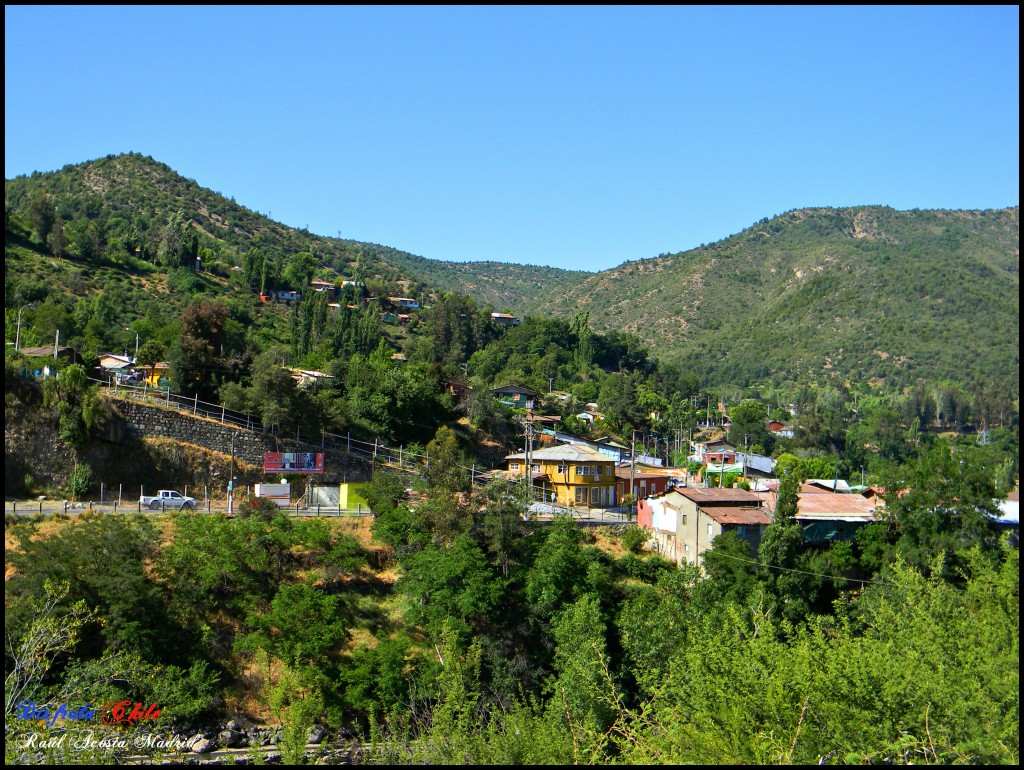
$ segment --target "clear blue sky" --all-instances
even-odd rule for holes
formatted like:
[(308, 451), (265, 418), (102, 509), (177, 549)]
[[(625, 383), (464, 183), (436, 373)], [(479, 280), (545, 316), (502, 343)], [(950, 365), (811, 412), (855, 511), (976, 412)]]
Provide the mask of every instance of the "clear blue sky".
[(5, 174), (7, 178), (130, 151), (149, 155), (187, 177), (277, 221), (323, 234), (379, 243), (437, 260), (495, 260), (593, 271), (722, 239), (761, 219), (798, 207), (882, 204), (899, 208), (1002, 208), (1019, 204), (1019, 7), (958, 7), (317, 7), (5, 7)]

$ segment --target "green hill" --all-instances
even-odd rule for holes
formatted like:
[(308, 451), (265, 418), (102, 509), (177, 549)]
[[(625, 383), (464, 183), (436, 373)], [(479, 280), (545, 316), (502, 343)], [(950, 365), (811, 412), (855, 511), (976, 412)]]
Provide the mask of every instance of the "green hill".
[[(904, 385), (919, 378), (956, 381), (971, 388), (981, 380), (1017, 393), (1019, 333), (1019, 208), (983, 211), (899, 211), (879, 206), (796, 210), (761, 222), (722, 241), (685, 252), (638, 260), (597, 274), (491, 262), (442, 263), (380, 245), (320, 236), (282, 225), (190, 180), (151, 158), (132, 153), (65, 167), (57, 172), (19, 177), (4, 183), (8, 216), (34, 227), (33, 201), (45, 193), (64, 225), (63, 246), (90, 267), (66, 284), (69, 292), (100, 269), (133, 269), (143, 280), (108, 282), (136, 291), (140, 283), (157, 292), (218, 291), (239, 267), (249, 286), (263, 282), (285, 287), (297, 255), (309, 254), (318, 275), (364, 281), (372, 293), (430, 298), (454, 290), (496, 310), (568, 318), (585, 309), (595, 330), (637, 333), (657, 358), (695, 370), (712, 383), (743, 385), (834, 377)], [(33, 300), (50, 278), (45, 269), (31, 280), (8, 269), (5, 294), (8, 307)], [(201, 279), (174, 277), (173, 268), (198, 256), (211, 274)], [(8, 261), (31, 240), (8, 229)]]
[(407, 273), (398, 266), (398, 260), (415, 257), (381, 245), (315, 235), (307, 230), (288, 227), (179, 175), (164, 164), (135, 152), (67, 166), (53, 173), (36, 173), (4, 181), (6, 209), (28, 223), (32, 222), (32, 196), (45, 192), (65, 223), (65, 237), (70, 250), (88, 259), (103, 255), (107, 261), (128, 263), (129, 256), (160, 265), (161, 247), (167, 236), (171, 217), (180, 213), (183, 228), (196, 237), (196, 250), (215, 265), (240, 266), (249, 250), (258, 249), (282, 268), (287, 257), (300, 253), (312, 253), (319, 264), (341, 275), (386, 284), (382, 288), (418, 294), (427, 287), (407, 280)]
[(570, 317), (583, 308), (597, 331), (621, 330), (638, 334), (659, 358), (708, 371), (712, 381), (745, 384), (772, 379), (799, 379), (837, 374), (844, 378), (905, 383), (920, 377), (972, 383), (978, 377), (1017, 389), (1019, 334), (1019, 208), (984, 211), (898, 211), (884, 207), (796, 210), (760, 223), (722, 241), (685, 252), (636, 261), (555, 287), (546, 296), (522, 297), (518, 312)]
[(591, 277), (592, 273), (581, 271), (570, 271), (556, 268), (489, 261), (477, 261), (462, 263), (432, 260), (403, 253), (390, 255), (390, 262), (401, 267), (409, 274), (442, 291), (453, 291), (470, 296), (482, 307), (489, 305), (497, 311), (512, 310), (520, 312), (529, 305), (530, 297), (544, 296), (565, 286)]

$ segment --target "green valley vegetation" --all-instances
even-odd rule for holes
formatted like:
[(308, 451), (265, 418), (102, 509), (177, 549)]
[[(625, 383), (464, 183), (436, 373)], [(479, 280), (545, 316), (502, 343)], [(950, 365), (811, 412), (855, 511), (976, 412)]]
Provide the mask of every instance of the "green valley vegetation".
[[(466, 496), (443, 474), (417, 481), (410, 495), (402, 478), (382, 470), (367, 494), (376, 512), (368, 540), (346, 521), (294, 520), (263, 500), (245, 502), (235, 518), (197, 513), (153, 517), (87, 515), (67, 524), (7, 520), (7, 762), (40, 761), (19, 754), (17, 738), (34, 726), (10, 717), (18, 703), (153, 701), (162, 708), (164, 728), (243, 715), (285, 725), (283, 748), (317, 724), (351, 733), (373, 747), (360, 755), (365, 763), (413, 764), (954, 763), (1017, 764), (1019, 757), (1019, 555), (988, 519), (996, 489), (982, 456), (936, 439), (900, 469), (905, 481), (886, 496), (888, 515), (848, 543), (808, 544), (784, 512), (800, 478), (797, 463), (780, 493), (779, 515), (766, 534), (759, 559), (734, 535), (721, 535), (706, 554), (705, 572), (638, 549), (634, 531), (584, 530), (566, 516), (544, 525), (525, 518), (523, 500), (501, 482)], [(41, 761), (76, 762), (82, 758), (56, 747)], [(438, 457), (457, 451), (439, 436)]]
[[(114, 406), (87, 376), (103, 352), (138, 354), (138, 364), (169, 363), (168, 390), (251, 414), (267, 431), (344, 434), (401, 445), (433, 458), (422, 477), (397, 476), (379, 467), (363, 495), (375, 514), (371, 525), (289, 518), (263, 500), (245, 500), (236, 515), (8, 517), (5, 688), (9, 763), (115, 761), (117, 751), (76, 755), (52, 746), (40, 755), (16, 748), (32, 721), (11, 718), (20, 703), (159, 702), (167, 726), (194, 726), (245, 715), (283, 726), (282, 755), (301, 762), (303, 736), (313, 724), (343, 730), (374, 749), (359, 755), (364, 763), (1019, 763), (1019, 569), (1017, 548), (995, 523), (996, 502), (1019, 486), (1017, 212), (896, 212), (880, 208), (791, 212), (711, 246), (602, 273), (539, 278), (531, 309), (453, 289), (440, 266), (428, 281), (413, 272), (416, 259), (389, 249), (285, 228), (138, 155), (124, 155), (6, 182), (5, 268), (5, 472), (8, 495), (89, 494), (97, 445), (117, 446), (107, 427)], [(720, 437), (775, 460), (782, 487), (758, 554), (730, 533), (716, 538), (700, 569), (645, 551), (643, 531), (584, 530), (568, 517), (541, 524), (527, 515), (525, 490), (502, 482), (470, 488), (468, 467), (493, 468), (522, 445), (523, 409), (501, 402), (491, 391), (512, 384), (534, 392), (534, 412), (580, 438), (606, 438), (685, 464), (691, 439)], [(801, 481), (840, 477), (878, 486), (886, 512), (847, 541), (812, 542), (793, 518)], [(493, 324), (489, 307), (517, 312), (518, 327)], [(342, 287), (336, 299), (308, 289), (311, 278)], [(667, 308), (676, 321), (614, 316)], [(81, 361), (48, 355), (58, 336)], [(331, 375), (299, 387), (291, 369)], [(530, 274), (504, 271), (503, 293)], [(303, 298), (275, 301), (274, 292), (299, 289)], [(132, 461), (156, 462), (135, 442)], [(562, 308), (547, 302), (571, 283)], [(389, 297), (420, 302), (410, 310)]]

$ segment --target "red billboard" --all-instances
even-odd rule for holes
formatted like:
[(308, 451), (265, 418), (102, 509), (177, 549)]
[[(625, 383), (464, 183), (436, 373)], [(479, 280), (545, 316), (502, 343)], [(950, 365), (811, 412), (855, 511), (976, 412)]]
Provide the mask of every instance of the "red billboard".
[(324, 453), (264, 453), (264, 473), (269, 474), (293, 473), (316, 474), (322, 474), (324, 470)]

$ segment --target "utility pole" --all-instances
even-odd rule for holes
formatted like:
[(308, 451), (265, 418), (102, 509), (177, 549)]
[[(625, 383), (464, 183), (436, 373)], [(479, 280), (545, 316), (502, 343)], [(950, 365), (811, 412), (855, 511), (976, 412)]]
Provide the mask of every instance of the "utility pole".
[(534, 426), (532, 420), (532, 412), (528, 411), (526, 419), (524, 423), (525, 443), (525, 471), (524, 476), (527, 487), (527, 497), (528, 505), (532, 500), (533, 491), (532, 486), (532, 443), (535, 432)]
[(636, 443), (635, 439), (638, 431), (634, 430), (631, 437), (631, 461), (629, 494), (634, 496), (636, 499), (635, 488), (636, 460)]
[(29, 303), (19, 309), (17, 320), (17, 326), (15, 350), (16, 352), (20, 352), (20, 333), (22, 313), (24, 309), (34, 306), (34, 303)]

